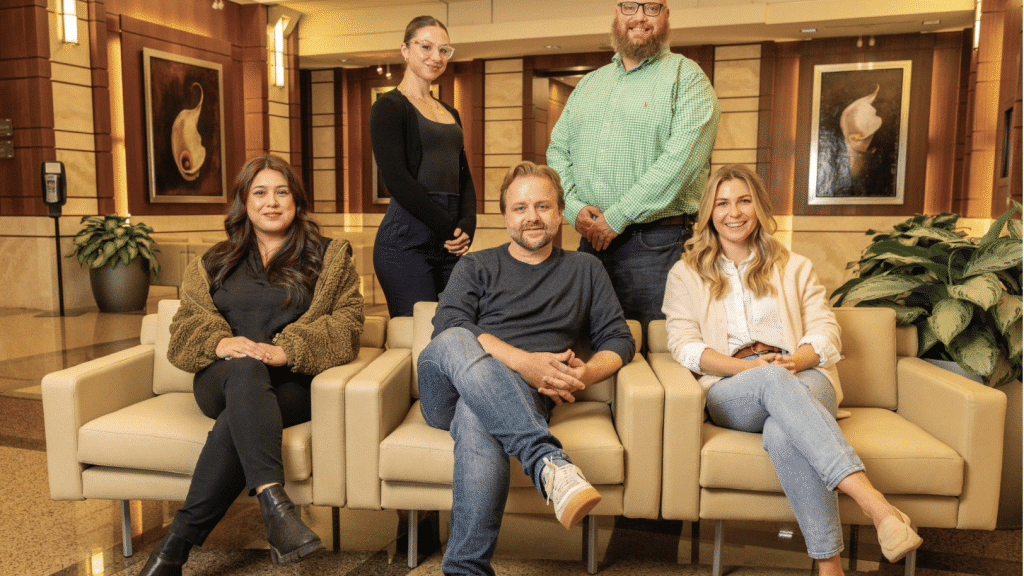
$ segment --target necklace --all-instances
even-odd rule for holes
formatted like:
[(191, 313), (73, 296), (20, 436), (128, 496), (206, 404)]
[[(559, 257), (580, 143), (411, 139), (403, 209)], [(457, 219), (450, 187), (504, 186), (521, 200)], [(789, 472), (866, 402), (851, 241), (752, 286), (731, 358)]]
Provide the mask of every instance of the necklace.
[(429, 95), (421, 96), (414, 96), (408, 93), (399, 86), (399, 91), (408, 99), (412, 102), (418, 101), (427, 105), (429, 109), (433, 111), (436, 117), (444, 120), (448, 119), (447, 111), (440, 102)]

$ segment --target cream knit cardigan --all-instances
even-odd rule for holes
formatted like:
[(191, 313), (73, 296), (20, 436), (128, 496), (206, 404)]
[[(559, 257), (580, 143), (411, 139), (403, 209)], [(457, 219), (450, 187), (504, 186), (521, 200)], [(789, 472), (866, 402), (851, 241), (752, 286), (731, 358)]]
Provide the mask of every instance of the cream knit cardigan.
[[(724, 301), (720, 299), (712, 299), (709, 285), (684, 261), (680, 260), (670, 270), (667, 281), (663, 311), (666, 315), (667, 345), (674, 359), (681, 363), (683, 346), (691, 342), (703, 342), (716, 351), (728, 355), (728, 323)], [(813, 271), (810, 261), (801, 255), (790, 253), (788, 261), (783, 268), (776, 266), (772, 273), (772, 284), (776, 289), (776, 298), (783, 339), (788, 350), (795, 351), (801, 338), (809, 334), (825, 335), (841, 352), (840, 329), (826, 297), (825, 289)], [(835, 362), (823, 367), (817, 367), (832, 383), (838, 404), (842, 402), (843, 395)], [(702, 374), (698, 380), (705, 391), (722, 377)]]

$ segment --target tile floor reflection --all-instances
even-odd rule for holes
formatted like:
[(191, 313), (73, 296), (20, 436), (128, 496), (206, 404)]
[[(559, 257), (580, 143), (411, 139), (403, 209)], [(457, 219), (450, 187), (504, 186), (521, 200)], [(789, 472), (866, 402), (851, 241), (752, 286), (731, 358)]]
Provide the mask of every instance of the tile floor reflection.
[[(0, 576), (136, 576), (180, 503), (172, 502), (132, 502), (134, 557), (124, 558), (121, 553), (120, 508), (117, 502), (94, 500), (76, 502), (54, 501), (49, 498), (39, 381), (46, 373), (136, 345), (143, 314), (102, 314), (93, 309), (78, 310), (63, 319), (33, 310), (0, 308), (0, 462), (7, 472), (0, 510)], [(421, 523), (420, 564), (415, 570), (406, 567), (406, 516), (395, 511), (339, 511), (340, 550), (318, 553), (302, 563), (280, 567), (271, 565), (257, 504), (241, 503), (234, 505), (203, 548), (194, 550), (184, 574), (269, 575), (329, 574), (335, 576), (398, 575), (440, 575), (441, 552), (431, 527), (446, 533), (447, 515), (425, 514)], [(699, 546), (693, 547), (691, 523), (603, 518), (599, 519), (599, 575), (608, 576), (709, 574), (714, 526), (708, 521), (699, 527)], [(921, 529), (926, 542), (918, 554), (918, 576), (1009, 575), (1022, 574), (1022, 530), (972, 531)], [(498, 576), (536, 576), (587, 573), (581, 561), (581, 529), (566, 532), (550, 517), (507, 516), (494, 565)], [(733, 576), (815, 574), (795, 524), (726, 523), (727, 545), (723, 557)], [(873, 529), (860, 529), (858, 567), (850, 575), (903, 575), (903, 566), (882, 562)], [(332, 516), (330, 508), (304, 507), (305, 516), (326, 542), (331, 542)], [(174, 297), (173, 289), (153, 287), (147, 309), (155, 312), (157, 300)], [(366, 310), (371, 314), (387, 313), (382, 305)]]

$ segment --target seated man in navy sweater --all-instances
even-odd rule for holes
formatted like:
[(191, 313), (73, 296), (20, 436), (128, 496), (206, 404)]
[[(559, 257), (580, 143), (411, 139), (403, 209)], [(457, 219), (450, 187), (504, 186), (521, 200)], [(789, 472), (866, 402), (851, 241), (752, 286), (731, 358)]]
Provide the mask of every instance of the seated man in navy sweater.
[[(516, 457), (543, 497), (554, 504), (555, 517), (568, 529), (589, 513), (602, 498), (568, 457), (546, 423), (553, 405), (574, 401), (574, 393), (615, 373), (634, 356), (635, 346), (608, 275), (598, 259), (586, 253), (563, 250), (551, 244), (560, 227), (564, 198), (558, 174), (551, 168), (524, 161), (509, 170), (502, 185), (500, 205), (512, 243), (468, 254), (456, 265), (433, 318), (434, 337), (418, 357), (418, 378), (423, 416), (432, 427), (449, 430), (455, 442), (451, 533), (442, 567), (445, 575), (494, 575), (491, 563), (509, 487), (509, 456)], [(585, 361), (575, 356), (570, 346), (583, 339), (588, 340), (594, 356)]]

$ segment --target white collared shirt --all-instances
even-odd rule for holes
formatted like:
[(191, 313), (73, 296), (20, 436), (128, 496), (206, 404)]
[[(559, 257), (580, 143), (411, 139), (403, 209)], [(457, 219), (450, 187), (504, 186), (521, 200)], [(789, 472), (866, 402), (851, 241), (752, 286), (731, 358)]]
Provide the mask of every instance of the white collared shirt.
[[(728, 346), (730, 356), (747, 345), (759, 342), (782, 349), (784, 354), (789, 355), (794, 352), (785, 349), (782, 323), (778, 313), (777, 296), (770, 294), (759, 298), (748, 290), (742, 280), (755, 256), (752, 252), (738, 267), (727, 257), (721, 255), (722, 269), (729, 286), (723, 301), (728, 321)], [(819, 357), (819, 367), (825, 367), (838, 361), (839, 353), (826, 336), (809, 334), (800, 339), (797, 345), (810, 344)], [(684, 367), (701, 375), (700, 360), (704, 350), (710, 346), (702, 342), (692, 342), (685, 345), (682, 350)]]

